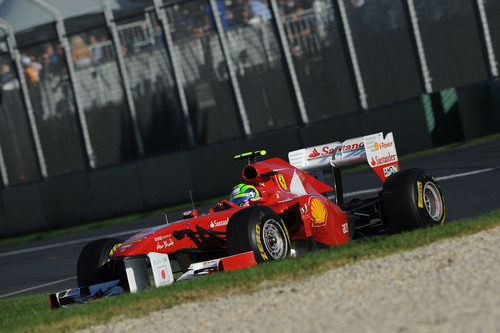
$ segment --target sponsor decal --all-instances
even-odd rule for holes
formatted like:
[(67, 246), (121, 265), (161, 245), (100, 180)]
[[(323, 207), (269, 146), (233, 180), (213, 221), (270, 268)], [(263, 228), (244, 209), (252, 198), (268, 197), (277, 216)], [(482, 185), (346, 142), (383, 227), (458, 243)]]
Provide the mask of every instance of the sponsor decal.
[(168, 241), (163, 241), (162, 243), (158, 242), (157, 245), (156, 250), (157, 248), (157, 250), (166, 248), (171, 246), (175, 244), (174, 243), (173, 239), (169, 239)]
[(387, 149), (393, 146), (393, 142), (384, 143), (384, 142), (379, 143), (375, 142), (374, 146), (375, 150), (378, 150)]
[(120, 252), (124, 252), (127, 248), (131, 247), (133, 243), (127, 243), (123, 244), (120, 248)]
[(382, 156), (380, 157), (376, 156), (372, 156), (370, 163), (373, 166), (377, 166), (390, 163), (396, 161), (397, 159), (395, 154), (388, 153), (386, 156)]
[(312, 159), (326, 156), (334, 154), (337, 151), (343, 150), (341, 149), (343, 148), (339, 147), (337, 149), (329, 147), (330, 146), (324, 145), (326, 146), (322, 146), (314, 147), (312, 151), (308, 156), (308, 159)]
[(327, 212), (326, 209), (321, 201), (317, 198), (313, 197), (310, 201), (310, 204), (311, 214), (313, 218), (313, 226), (321, 226), (325, 224)]
[[(264, 250), (261, 239), (261, 235), (260, 226), (261, 221), (260, 219), (259, 221), (256, 225), (256, 239), (258, 248), (261, 255), (264, 260), (268, 260), (268, 258)], [(264, 215), (262, 212), (261, 216), (261, 220), (264, 216)]]
[(320, 153), (315, 149), (317, 148), (314, 148), (312, 153), (307, 157), (312, 158), (314, 158), (320, 156)]
[(417, 182), (417, 186), (418, 202), (418, 206), (419, 208), (423, 208), (423, 190), (422, 183), (418, 181)]
[(300, 209), (301, 213), (302, 214), (306, 214), (308, 210), (307, 205), (308, 204), (304, 204), (302, 208)]
[(219, 227), (227, 225), (229, 220), (229, 217), (224, 220), (220, 221), (212, 220), (209, 225), (211, 229), (212, 228)]
[(283, 190), (287, 190), (287, 186), (283, 175), (282, 174), (278, 174), (278, 179), (279, 183), (281, 186)]
[(155, 237), (154, 240), (156, 242), (158, 242), (164, 239), (171, 237), (171, 234), (166, 234), (168, 235), (164, 235), (157, 237)]
[(393, 174), (398, 172), (398, 165), (396, 164), (394, 165), (383, 168), (384, 175), (386, 178)]
[(348, 233), (349, 231), (348, 223), (344, 223), (343, 225), (342, 223), (342, 230), (344, 234)]
[(343, 151), (341, 152), (346, 152), (357, 149), (362, 148), (364, 147), (364, 143), (362, 142), (358, 143), (343, 145), (341, 149)]

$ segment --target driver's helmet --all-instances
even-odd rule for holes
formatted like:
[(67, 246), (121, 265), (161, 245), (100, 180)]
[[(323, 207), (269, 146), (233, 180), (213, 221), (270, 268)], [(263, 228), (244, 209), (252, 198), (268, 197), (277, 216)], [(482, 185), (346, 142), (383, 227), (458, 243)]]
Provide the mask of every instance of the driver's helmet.
[(260, 197), (259, 191), (257, 190), (255, 186), (244, 184), (242, 183), (237, 185), (232, 189), (229, 200), (232, 203), (237, 205), (241, 207), (242, 206), (247, 203), (250, 199), (256, 197)]

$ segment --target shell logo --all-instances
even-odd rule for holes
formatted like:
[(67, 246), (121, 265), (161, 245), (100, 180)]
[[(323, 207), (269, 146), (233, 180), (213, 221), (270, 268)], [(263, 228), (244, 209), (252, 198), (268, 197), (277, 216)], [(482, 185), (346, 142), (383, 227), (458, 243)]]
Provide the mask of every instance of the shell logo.
[(326, 216), (326, 210), (323, 204), (319, 199), (315, 198), (313, 198), (310, 203), (311, 213), (315, 224), (321, 224), (325, 222)]
[(379, 146), (378, 143), (375, 143), (374, 146), (376, 150), (379, 150)]

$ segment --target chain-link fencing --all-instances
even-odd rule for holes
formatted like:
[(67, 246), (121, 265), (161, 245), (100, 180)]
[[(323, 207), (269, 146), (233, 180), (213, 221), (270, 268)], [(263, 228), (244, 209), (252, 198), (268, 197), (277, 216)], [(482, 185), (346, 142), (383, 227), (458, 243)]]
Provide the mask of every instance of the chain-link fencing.
[(347, 53), (344, 47), (338, 25), (338, 21), (332, 1), (326, 0), (309, 0), (293, 1), (278, 0), (280, 13), (283, 17), (288, 45), (292, 55), (309, 117), (311, 121), (315, 121), (355, 111), (359, 108), (353, 80), (349, 72)]
[(434, 91), (439, 91), (447, 88), (465, 85), (472, 82), (477, 82), (488, 78), (486, 55), (483, 48), (477, 15), (474, 9), (474, 1), (468, 0), (443, 0), (439, 1), (427, 0), (419, 0), (414, 2), (418, 19), (424, 48)]
[[(33, 30), (19, 31), (14, 36), (19, 46), (20, 65), (16, 65), (7, 47), (0, 47), (1, 100), (0, 109), (0, 146), (9, 185), (35, 181), (46, 175), (50, 177), (89, 168), (110, 166), (139, 158), (240, 137), (253, 136), (278, 129), (321, 120), (397, 102), (409, 98), (498, 76), (498, 62), (500, 51), (500, 2), (493, 0), (376, 0), (189, 0), (185, 1), (154, 0), (137, 4), (131, 11), (116, 10), (93, 14), (89, 19), (73, 18), (67, 20), (68, 33), (61, 34), (61, 26), (48, 23)], [(26, 89), (22, 88), (18, 72), (26, 79)]]
[(5, 169), (9, 185), (14, 185), (26, 182), (32, 182), (40, 179), (40, 170), (39, 172), (35, 149), (33, 143), (28, 120), (25, 112), (16, 69), (6, 47), (6, 43), (3, 43), (4, 47), (0, 51), (0, 144), (5, 164)]
[(84, 147), (82, 141), (78, 119), (75, 111), (74, 98), (67, 69), (65, 56), (60, 45), (57, 41), (48, 41), (42, 44), (20, 48), (22, 66), (33, 111), (36, 125), (39, 135), (49, 177), (85, 169)]
[(117, 22), (117, 28), (119, 35), (127, 72), (129, 78), (137, 115), (137, 119), (145, 151), (147, 155), (179, 149), (186, 145), (187, 141), (185, 128), (182, 117), (182, 111), (177, 97), (175, 93), (175, 87), (170, 60), (167, 53), (163, 31), (154, 11), (150, 10), (139, 15), (131, 17)]

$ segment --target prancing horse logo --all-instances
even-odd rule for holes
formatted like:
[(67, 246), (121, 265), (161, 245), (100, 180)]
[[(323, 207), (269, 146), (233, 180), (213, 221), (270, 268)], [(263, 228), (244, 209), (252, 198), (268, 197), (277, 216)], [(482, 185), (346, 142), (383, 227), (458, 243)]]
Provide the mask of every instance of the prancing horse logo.
[(281, 186), (284, 190), (287, 190), (287, 186), (283, 175), (281, 174), (278, 175), (278, 180)]

